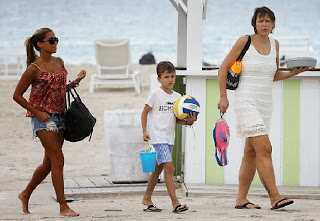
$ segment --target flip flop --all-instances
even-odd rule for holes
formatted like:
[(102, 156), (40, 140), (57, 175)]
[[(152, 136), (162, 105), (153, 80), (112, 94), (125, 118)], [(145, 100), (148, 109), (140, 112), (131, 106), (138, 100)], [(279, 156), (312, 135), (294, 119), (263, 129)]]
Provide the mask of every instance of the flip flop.
[(236, 204), (235, 208), (238, 209), (261, 209), (261, 207), (260, 206), (252, 207), (247, 207), (247, 205), (256, 205), (250, 202), (246, 202), (248, 203), (244, 203), (243, 205), (237, 206)]
[(230, 138), (230, 133), (229, 128), (227, 123), (224, 119), (223, 117), (224, 113), (220, 113), (220, 118), (216, 121), (215, 126), (213, 130), (213, 138), (215, 146), (215, 157), (217, 162), (219, 166), (226, 166), (228, 163), (227, 154), (227, 150)]
[[(150, 205), (148, 205), (147, 209), (143, 209), (144, 212), (160, 212), (163, 210), (158, 208), (154, 205), (152, 204)], [(155, 209), (152, 209), (153, 208)]]
[(182, 206), (180, 203), (179, 206), (178, 204), (172, 212), (176, 213), (180, 213), (188, 210), (188, 207), (186, 206)]
[(287, 200), (287, 198), (284, 198), (276, 202), (275, 206), (274, 206), (270, 209), (273, 210), (277, 209), (282, 208), (295, 202), (292, 200), (289, 201), (285, 203), (279, 205), (280, 202)]

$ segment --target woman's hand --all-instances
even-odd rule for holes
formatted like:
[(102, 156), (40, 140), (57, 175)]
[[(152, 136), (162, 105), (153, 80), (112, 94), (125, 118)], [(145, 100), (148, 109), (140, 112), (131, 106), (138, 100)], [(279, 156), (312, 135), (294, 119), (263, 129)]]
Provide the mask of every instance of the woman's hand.
[(35, 114), (34, 114), (40, 122), (45, 122), (49, 120), (51, 117), (45, 112), (39, 111)]
[(74, 88), (78, 86), (81, 80), (85, 78), (86, 76), (86, 72), (85, 70), (81, 70), (77, 76), (77, 78), (68, 85), (70, 88)]
[(220, 98), (219, 102), (218, 103), (218, 110), (219, 108), (221, 113), (226, 113), (227, 109), (228, 109), (229, 103), (227, 98)]
[(274, 80), (272, 81), (278, 81), (288, 79), (305, 71), (308, 71), (309, 69), (309, 67), (295, 67), (294, 69), (289, 72), (290, 71), (281, 71), (278, 69), (274, 76)]
[(297, 67), (293, 69), (291, 73), (294, 75), (300, 74), (302, 72), (310, 70), (309, 69), (309, 67)]
[(79, 78), (79, 82), (84, 78), (86, 77), (86, 71), (85, 70), (81, 70), (78, 75), (77, 78), (78, 80)]
[(84, 79), (86, 76), (86, 71), (85, 70), (81, 70), (77, 76), (77, 77), (74, 81), (75, 85), (78, 85), (82, 79)]

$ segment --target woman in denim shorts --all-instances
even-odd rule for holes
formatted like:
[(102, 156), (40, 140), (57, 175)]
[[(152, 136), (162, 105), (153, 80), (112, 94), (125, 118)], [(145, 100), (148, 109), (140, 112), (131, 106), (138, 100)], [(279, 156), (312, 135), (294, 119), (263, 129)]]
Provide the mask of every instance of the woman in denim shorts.
[[(62, 149), (64, 139), (64, 128), (66, 101), (66, 93), (67, 87), (66, 82), (68, 73), (61, 58), (52, 56), (56, 51), (59, 40), (51, 29), (47, 28), (40, 28), (24, 42), (27, 50), (27, 69), (23, 74), (14, 92), (13, 99), (20, 105), (27, 110), (26, 116), (31, 118), (33, 137), (39, 137), (45, 151), (43, 162), (36, 168), (30, 181), (24, 190), (18, 196), (22, 203), (22, 209), (25, 214), (29, 214), (29, 200), (32, 193), (35, 189), (46, 177), (51, 171), (52, 180), (55, 191), (60, 207), (60, 215), (65, 216), (76, 216), (80, 215), (68, 207), (65, 199), (63, 174), (64, 160)], [(86, 76), (86, 71), (82, 70), (78, 75), (76, 79), (67, 86), (72, 88), (78, 85), (81, 80)], [(22, 96), (31, 84), (32, 86), (30, 96), (28, 101)], [(40, 52), (40, 57), (36, 55), (34, 48)]]

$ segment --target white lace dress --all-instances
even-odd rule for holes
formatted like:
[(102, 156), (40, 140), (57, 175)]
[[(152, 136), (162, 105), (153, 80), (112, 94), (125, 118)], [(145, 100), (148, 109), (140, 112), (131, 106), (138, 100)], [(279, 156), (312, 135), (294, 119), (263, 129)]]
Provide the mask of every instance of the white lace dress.
[(242, 71), (238, 88), (235, 90), (234, 105), (234, 109), (236, 117), (237, 133), (238, 137), (252, 137), (269, 134), (270, 122), (272, 111), (272, 88), (274, 75), (277, 69), (276, 60), (276, 53), (275, 40), (269, 37), (271, 48), (269, 55), (265, 55), (259, 54), (257, 50), (251, 45), (242, 60)]

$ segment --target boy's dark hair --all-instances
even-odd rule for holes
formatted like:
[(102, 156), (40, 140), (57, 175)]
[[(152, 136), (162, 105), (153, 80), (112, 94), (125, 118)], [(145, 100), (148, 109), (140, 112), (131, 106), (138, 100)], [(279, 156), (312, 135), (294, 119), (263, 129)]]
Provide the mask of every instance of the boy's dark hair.
[(167, 72), (170, 73), (175, 73), (175, 68), (173, 64), (171, 62), (167, 61), (160, 61), (162, 62), (158, 63), (157, 68), (157, 75), (160, 79), (162, 74), (163, 73)]
[[(252, 18), (251, 24), (254, 28), (254, 32), (257, 33), (256, 26), (256, 21), (258, 16), (261, 17), (265, 17), (263, 16), (268, 15), (271, 20), (271, 21), (275, 23), (275, 16), (272, 10), (271, 11), (268, 7), (264, 6), (263, 7), (259, 7), (255, 8), (253, 17)], [(275, 27), (275, 25), (272, 29), (271, 34), (272, 32)]]

